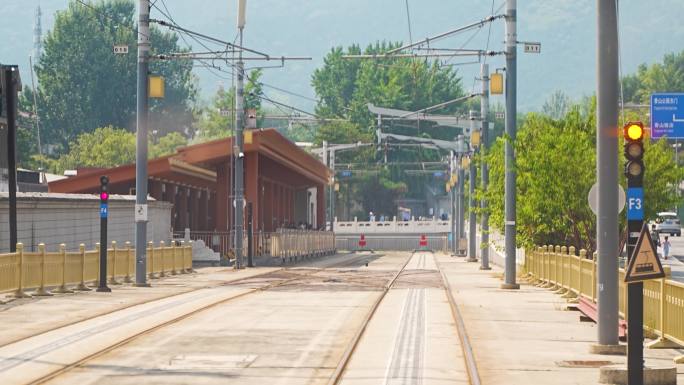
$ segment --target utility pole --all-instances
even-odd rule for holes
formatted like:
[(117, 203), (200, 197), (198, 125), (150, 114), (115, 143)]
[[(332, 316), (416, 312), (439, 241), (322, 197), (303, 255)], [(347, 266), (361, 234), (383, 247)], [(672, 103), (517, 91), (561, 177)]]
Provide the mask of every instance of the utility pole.
[(486, 157), (488, 153), (489, 129), (488, 117), (489, 109), (489, 64), (483, 63), (481, 67), (481, 79), (482, 83), (481, 104), (481, 119), (482, 123), (480, 151), (481, 155), (481, 188), (484, 193), (481, 202), (481, 243), (484, 247), (481, 246), (481, 261), (480, 270), (490, 270), (489, 261), (489, 216), (486, 195), (489, 179), (489, 172)]
[(330, 231), (334, 231), (335, 211), (335, 150), (333, 149), (330, 153), (330, 167), (332, 171), (331, 183), (329, 187), (330, 205)]
[[(148, 133), (148, 58), (150, 46), (149, 12), (150, 8), (149, 0), (139, 0), (138, 47), (137, 90), (137, 121), (136, 144), (136, 212), (140, 206), (146, 207), (147, 201), (147, 190), (148, 172), (147, 167)], [(136, 218), (135, 223), (136, 266), (135, 271), (136, 277), (135, 286), (149, 286), (146, 281), (146, 273), (147, 218)], [(100, 245), (106, 248), (108, 245)]]
[[(475, 187), (477, 175), (474, 159), (472, 155), (469, 164), (469, 223), (468, 259), (467, 257), (468, 262), (477, 262), (476, 249), (476, 216), (475, 209), (476, 205), (475, 194)], [(471, 121), (470, 129), (471, 141), (471, 149), (473, 156), (476, 152), (476, 148), (472, 142), (473, 134), (475, 130), (475, 123), (476, 113), (472, 109), (469, 114)]]
[(514, 144), (516, 139), (516, 99), (517, 87), (516, 83), (517, 69), (516, 58), (517, 52), (516, 11), (516, 0), (506, 0), (506, 86), (505, 90), (506, 100), (505, 132), (508, 138), (505, 147), (505, 271), (504, 282), (500, 288), (505, 289), (520, 289), (516, 281), (516, 180)]
[(464, 226), (464, 216), (465, 212), (464, 197), (464, 192), (465, 172), (463, 165), (465, 142), (464, 135), (459, 135), (457, 141), (460, 154), (458, 165), (457, 205), (458, 211), (457, 215), (458, 217), (458, 227), (456, 248), (459, 254), (460, 252), (460, 241), (464, 236), (465, 231)]
[(235, 160), (235, 199), (234, 203), (235, 211), (235, 269), (239, 269), (243, 268), (243, 244), (244, 222), (244, 142), (243, 132), (244, 112), (244, 65), (242, 53), (243, 39), (243, 32), (245, 24), (245, 12), (246, 0), (238, 0), (238, 20), (237, 24), (239, 31), (240, 48), (238, 52), (238, 60), (235, 67), (237, 75), (235, 106), (236, 111), (235, 116), (235, 138), (233, 152), (236, 155)]
[[(451, 247), (452, 255), (456, 255), (457, 229), (456, 231), (457, 221), (456, 194), (456, 186), (451, 186), (450, 190), (451, 210), (451, 216), (450, 214), (451, 222)], [(451, 150), (450, 157), (450, 170), (452, 176), (456, 171), (456, 164), (457, 160), (455, 152)]]
[(598, 345), (618, 345), (618, 294), (618, 261), (616, 257), (619, 253), (618, 224), (618, 206), (614, 203), (618, 194), (618, 63), (617, 6), (615, 1), (597, 0), (597, 111), (597, 175), (598, 197), (597, 232), (597, 248), (598, 256), (597, 269), (598, 279), (597, 283), (598, 323)]

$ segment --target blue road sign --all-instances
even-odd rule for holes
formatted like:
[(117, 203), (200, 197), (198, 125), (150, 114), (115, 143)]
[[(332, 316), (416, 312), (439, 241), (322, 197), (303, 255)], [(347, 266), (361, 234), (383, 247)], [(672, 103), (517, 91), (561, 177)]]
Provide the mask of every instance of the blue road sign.
[(651, 125), (651, 138), (656, 139), (666, 136), (671, 139), (680, 138), (684, 138), (684, 93), (656, 93), (651, 95), (650, 109)]
[(352, 171), (350, 170), (344, 170), (340, 172), (340, 176), (343, 177), (351, 177), (352, 175)]
[(639, 187), (627, 188), (626, 200), (627, 206), (627, 220), (644, 220), (644, 202), (643, 188)]
[(100, 218), (107, 218), (108, 216), (108, 205), (105, 203), (101, 203), (100, 210)]
[(434, 172), (433, 175), (436, 178), (443, 178), (445, 177), (445, 173), (440, 171), (436, 171), (438, 172)]

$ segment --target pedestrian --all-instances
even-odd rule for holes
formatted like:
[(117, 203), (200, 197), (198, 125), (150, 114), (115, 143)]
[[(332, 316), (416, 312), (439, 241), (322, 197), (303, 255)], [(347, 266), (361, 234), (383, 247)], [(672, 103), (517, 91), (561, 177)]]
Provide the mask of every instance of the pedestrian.
[(651, 228), (651, 237), (654, 242), (657, 248), (661, 246), (660, 236), (659, 238), (659, 233), (656, 229), (656, 225), (654, 223)]
[(670, 237), (666, 236), (664, 238), (663, 247), (663, 251), (664, 259), (668, 259), (670, 249), (671, 245), (668, 238)]

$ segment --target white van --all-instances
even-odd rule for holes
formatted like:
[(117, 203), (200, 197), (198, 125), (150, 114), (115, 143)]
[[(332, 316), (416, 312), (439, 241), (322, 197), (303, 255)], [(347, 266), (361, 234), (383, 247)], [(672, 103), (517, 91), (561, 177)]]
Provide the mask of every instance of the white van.
[(664, 233), (669, 234), (672, 236), (681, 236), (681, 224), (676, 212), (660, 212), (657, 217), (655, 221), (656, 225), (656, 231), (659, 233)]

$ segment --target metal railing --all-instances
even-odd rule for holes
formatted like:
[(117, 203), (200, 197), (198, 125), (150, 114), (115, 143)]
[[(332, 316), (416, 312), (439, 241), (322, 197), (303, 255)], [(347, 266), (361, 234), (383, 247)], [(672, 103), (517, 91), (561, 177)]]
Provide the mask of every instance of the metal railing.
[[(35, 289), (34, 295), (50, 295), (49, 287), (57, 287), (53, 291), (57, 293), (66, 293), (75, 290), (89, 290), (85, 284), (92, 283), (97, 286), (99, 275), (99, 261), (100, 245), (96, 244), (95, 250), (86, 250), (85, 244), (81, 244), (77, 252), (67, 251), (66, 244), (61, 244), (58, 252), (46, 252), (45, 244), (39, 244), (37, 252), (26, 252), (23, 244), (18, 242), (16, 252), (0, 254), (0, 293), (13, 291), (16, 297), (27, 297), (26, 290)], [(151, 279), (160, 276), (188, 273), (192, 270), (192, 245), (185, 246), (182, 241), (178, 247), (174, 241), (167, 245), (162, 241), (157, 248), (150, 242), (147, 249), (147, 272)], [(135, 250), (128, 241), (122, 249), (116, 242), (112, 242), (107, 254), (108, 284), (118, 284), (117, 278), (123, 279), (123, 282), (130, 282), (135, 273)], [(71, 290), (68, 286), (75, 286)]]
[[(195, 241), (201, 240), (205, 246), (220, 254), (221, 258), (226, 258), (232, 255), (232, 250), (234, 242), (234, 232), (230, 231), (190, 231), (189, 236), (190, 240)], [(185, 231), (173, 231), (173, 239), (185, 239)], [(243, 244), (246, 245), (246, 235)]]
[(335, 237), (333, 232), (327, 231), (319, 231), (292, 229), (279, 229), (275, 232), (270, 234), (268, 240), (270, 255), (274, 257), (286, 258), (310, 256), (319, 256), (335, 253)]
[[(557, 289), (567, 298), (580, 297), (596, 302), (597, 273), (596, 258), (589, 259), (585, 250), (579, 250), (579, 256), (575, 256), (575, 247), (543, 246), (527, 252), (524, 265), (524, 270), (530, 277), (539, 282), (540, 286)], [(670, 279), (649, 280), (644, 282), (644, 310), (643, 314), (644, 324), (644, 329), (658, 335), (660, 344), (684, 346), (684, 284)], [(624, 269), (619, 269), (619, 312), (623, 318), (627, 319), (627, 286), (624, 282)], [(678, 362), (684, 363), (684, 359), (679, 358)]]

